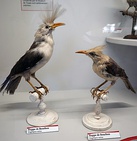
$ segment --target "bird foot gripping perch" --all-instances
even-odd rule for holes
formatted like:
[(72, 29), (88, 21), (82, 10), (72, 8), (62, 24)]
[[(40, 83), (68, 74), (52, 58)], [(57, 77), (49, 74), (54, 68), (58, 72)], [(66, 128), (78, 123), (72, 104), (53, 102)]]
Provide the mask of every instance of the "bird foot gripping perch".
[(106, 101), (108, 97), (107, 98), (107, 93), (109, 93), (109, 91), (101, 90), (98, 88), (92, 88), (90, 91), (93, 97), (94, 100), (95, 96), (97, 98), (96, 101), (97, 104), (98, 100), (102, 99), (102, 100)]
[[(29, 93), (31, 93), (33, 97), (35, 92), (36, 94), (37, 92), (38, 97), (35, 95), (37, 98), (37, 99), (41, 100), (44, 95), (48, 95), (46, 94), (49, 93), (49, 87), (45, 86), (42, 86), (38, 87), (34, 87), (37, 89), (33, 91), (29, 91)], [(42, 88), (44, 89), (41, 89)], [(39, 89), (40, 89), (40, 90), (39, 91)], [(41, 91), (42, 91), (42, 92), (41, 93)], [(44, 94), (43, 95), (43, 93), (44, 93)]]
[(40, 87), (39, 86), (38, 91), (39, 91), (43, 94), (42, 95), (41, 99), (39, 99), (39, 94), (36, 92), (34, 90), (33, 94), (32, 92), (29, 98), (31, 102), (35, 102), (39, 100), (41, 101), (39, 102), (38, 107), (39, 111), (37, 111), (33, 113), (30, 114), (27, 118), (27, 122), (29, 125), (36, 126), (47, 126), (55, 123), (58, 119), (58, 115), (55, 111), (48, 109), (47, 108), (46, 103), (44, 101), (44, 95), (46, 95), (45, 89)]
[[(96, 98), (97, 98), (96, 102), (95, 111), (94, 110), (95, 114), (95, 117), (99, 117), (100, 114), (102, 109), (101, 107), (100, 100), (107, 101), (108, 99), (107, 93), (106, 92), (104, 93), (100, 93), (100, 89), (99, 91), (96, 91)], [(93, 94), (95, 89), (96, 88), (92, 88), (90, 92)], [(104, 92), (102, 89), (101, 92)]]
[[(103, 90), (97, 90), (99, 91), (96, 90), (96, 95), (95, 97), (97, 98), (95, 107), (94, 112), (89, 113), (85, 115), (84, 114), (83, 121), (84, 126), (88, 128), (89, 129), (97, 131), (103, 131), (109, 129), (112, 125), (112, 121), (110, 117), (100, 112), (102, 111), (100, 100), (104, 100), (104, 101), (108, 100), (108, 96), (104, 93), (102, 93), (98, 98), (98, 94), (99, 94), (101, 93), (99, 92)], [(95, 88), (92, 88), (90, 92), (93, 94), (94, 91), (95, 93)]]
[[(31, 91), (29, 93), (31, 93), (30, 97), (29, 98), (31, 102), (36, 102), (37, 100), (40, 100), (40, 101), (43, 100), (43, 97), (44, 95), (47, 95), (47, 91), (43, 87), (36, 87), (37, 88), (37, 91), (34, 90), (34, 91)], [(49, 92), (49, 88), (47, 87), (48, 88), (48, 92)], [(40, 94), (38, 92), (40, 92)], [(39, 91), (37, 92), (37, 91)]]

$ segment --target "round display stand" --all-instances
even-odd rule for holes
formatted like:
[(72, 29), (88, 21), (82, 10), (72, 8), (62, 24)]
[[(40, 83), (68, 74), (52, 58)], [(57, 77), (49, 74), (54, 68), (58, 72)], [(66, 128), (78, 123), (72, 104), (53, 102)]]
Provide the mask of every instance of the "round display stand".
[(29, 98), (31, 102), (37, 102), (35, 101), (40, 100), (38, 105), (39, 111), (34, 112), (29, 115), (28, 116), (26, 120), (29, 125), (36, 126), (46, 126), (54, 124), (56, 121), (57, 123), (58, 118), (59, 118), (57, 113), (54, 111), (46, 108), (46, 104), (43, 99), (44, 99), (43, 97), (45, 93), (45, 89), (44, 88), (40, 88), (38, 89), (43, 95), (41, 99), (39, 99), (39, 96), (35, 91), (31, 93), (30, 97)]
[(112, 124), (112, 121), (110, 117), (102, 113), (99, 114), (99, 116), (98, 118), (94, 112), (90, 113), (89, 113), (84, 116), (82, 120), (84, 126), (88, 128), (89, 129), (96, 131), (103, 131), (108, 129), (111, 128)]
[(58, 114), (54, 111), (47, 109), (46, 108), (45, 112), (41, 113), (37, 112), (31, 113), (27, 118), (27, 123), (33, 126), (45, 126), (53, 124), (58, 120)]

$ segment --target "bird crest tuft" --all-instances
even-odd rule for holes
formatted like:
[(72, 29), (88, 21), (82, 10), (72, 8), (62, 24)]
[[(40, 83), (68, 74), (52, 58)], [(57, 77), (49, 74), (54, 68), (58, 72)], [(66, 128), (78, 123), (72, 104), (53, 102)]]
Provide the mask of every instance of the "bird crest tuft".
[(53, 10), (51, 11), (46, 11), (45, 15), (43, 17), (43, 24), (40, 25), (38, 30), (37, 31), (34, 36), (37, 38), (35, 39), (38, 39), (42, 37), (43, 35), (44, 32), (45, 34), (45, 25), (52, 25), (54, 22), (54, 20), (65, 12), (65, 9), (60, 6), (62, 5), (57, 4), (53, 6)]
[(60, 6), (62, 5), (57, 4), (55, 5), (53, 5), (53, 10), (51, 11), (46, 11), (45, 15), (43, 17), (43, 23), (45, 24), (49, 23), (47, 24), (53, 24), (55, 19), (57, 18), (65, 12), (65, 9)]
[(97, 51), (103, 51), (103, 50), (106, 46), (107, 45), (103, 45), (101, 46), (97, 46), (91, 49), (93, 49)]
[(91, 50), (95, 52), (99, 52), (102, 53), (103, 49), (107, 46), (105, 45), (101, 45), (103, 46), (98, 46), (91, 49)]

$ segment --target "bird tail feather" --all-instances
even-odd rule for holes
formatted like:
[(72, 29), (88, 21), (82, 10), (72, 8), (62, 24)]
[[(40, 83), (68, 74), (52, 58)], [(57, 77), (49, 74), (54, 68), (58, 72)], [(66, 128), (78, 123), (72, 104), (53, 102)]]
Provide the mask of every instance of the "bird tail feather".
[[(9, 75), (3, 83), (0, 89), (0, 93), (5, 88), (5, 89), (3, 93), (6, 91), (7, 93), (9, 93), (9, 94), (14, 94), (14, 93), (17, 87), (17, 88), (21, 80), (21, 76), (16, 77), (15, 79), (11, 79), (11, 77)], [(6, 87), (6, 88), (5, 87)]]
[(0, 90), (1, 93), (5, 87), (8, 83), (10, 79), (10, 76), (8, 76), (4, 82), (2, 84)]
[(124, 79), (126, 78), (122, 78), (123, 81), (128, 89), (135, 93), (136, 93), (136, 92), (129, 81), (128, 78)]

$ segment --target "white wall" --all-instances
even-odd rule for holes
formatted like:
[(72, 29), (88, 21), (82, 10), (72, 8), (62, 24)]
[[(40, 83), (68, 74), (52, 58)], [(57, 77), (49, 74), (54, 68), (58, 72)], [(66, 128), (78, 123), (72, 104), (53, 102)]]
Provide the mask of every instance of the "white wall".
[[(36, 74), (39, 78), (43, 82), (49, 86), (51, 90), (77, 89), (90, 88), (95, 86), (104, 81), (96, 75), (91, 69), (92, 62), (88, 57), (79, 54), (75, 54), (75, 51), (82, 49), (87, 49), (105, 43), (105, 37), (111, 35), (102, 32), (103, 27), (109, 23), (111, 24), (116, 23), (122, 23), (123, 28), (124, 30), (123, 34), (129, 30), (128, 28), (129, 24), (126, 25), (125, 22), (130, 23), (130, 18), (122, 16), (119, 11), (127, 8), (126, 0), (64, 0), (55, 0), (59, 3), (67, 10), (65, 14), (58, 18), (57, 21), (66, 23), (65, 27), (60, 27), (55, 30), (53, 34), (55, 42), (54, 51), (53, 55), (51, 59), (46, 66), (39, 70)], [(41, 23), (41, 18), (42, 12), (34, 11), (21, 11), (20, 0), (2, 0), (0, 6), (0, 67), (0, 83), (2, 83), (12, 67), (19, 58), (23, 55), (33, 42), (34, 35), (38, 27)], [(109, 47), (104, 51), (108, 54), (113, 56), (121, 65), (127, 69), (127, 73), (130, 77), (132, 82), (135, 87), (137, 86), (136, 81), (137, 80), (133, 74), (137, 75), (136, 74), (136, 68), (137, 66), (132, 55), (134, 52), (134, 56), (137, 49), (133, 48), (124, 47), (120, 48), (120, 53), (119, 48), (109, 44)], [(28, 91), (33, 89), (22, 79), (22, 81), (17, 90), (18, 91)], [(85, 35), (87, 38), (87, 34), (90, 34), (90, 43), (85, 40)], [(115, 87), (124, 87), (121, 81)], [(129, 57), (124, 55), (128, 53), (133, 49), (132, 53), (131, 52)], [(131, 67), (126, 67), (126, 64), (126, 60), (128, 60), (128, 65)], [(135, 69), (132, 69), (132, 65), (135, 65)], [(33, 81), (36, 86), (38, 84), (34, 81)], [(115, 34), (112, 36), (120, 36)]]

